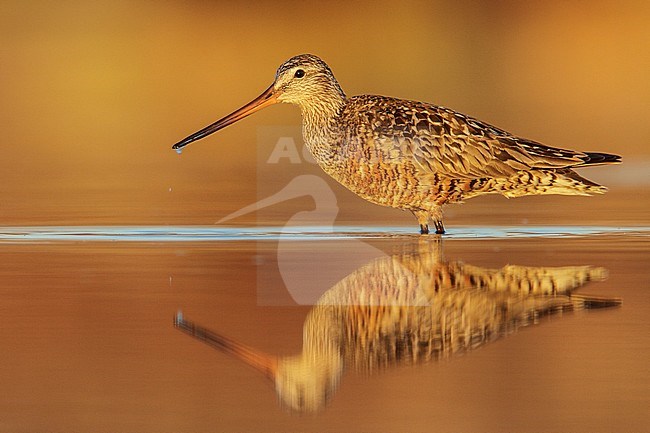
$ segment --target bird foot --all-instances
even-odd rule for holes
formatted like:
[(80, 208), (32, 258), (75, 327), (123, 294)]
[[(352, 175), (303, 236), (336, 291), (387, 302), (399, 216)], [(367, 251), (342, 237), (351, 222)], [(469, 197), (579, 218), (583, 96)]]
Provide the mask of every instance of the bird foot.
[[(435, 234), (444, 234), (445, 232), (444, 225), (440, 222), (435, 222), (434, 224), (435, 230)], [(428, 234), (430, 233), (428, 224), (421, 224), (420, 227), (420, 234)]]

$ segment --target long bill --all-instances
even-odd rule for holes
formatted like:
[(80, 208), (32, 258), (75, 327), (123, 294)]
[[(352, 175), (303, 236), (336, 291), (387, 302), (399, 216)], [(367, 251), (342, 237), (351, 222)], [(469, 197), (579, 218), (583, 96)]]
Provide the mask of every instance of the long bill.
[(195, 141), (205, 137), (224, 128), (225, 127), (242, 119), (270, 105), (277, 103), (277, 94), (272, 85), (259, 96), (247, 104), (230, 114), (187, 137), (172, 146), (173, 149), (180, 149)]
[(254, 349), (225, 336), (218, 334), (184, 319), (180, 311), (174, 319), (174, 324), (176, 328), (197, 339), (227, 354), (231, 355), (247, 364), (263, 374), (274, 382), (278, 366), (278, 359), (275, 357)]

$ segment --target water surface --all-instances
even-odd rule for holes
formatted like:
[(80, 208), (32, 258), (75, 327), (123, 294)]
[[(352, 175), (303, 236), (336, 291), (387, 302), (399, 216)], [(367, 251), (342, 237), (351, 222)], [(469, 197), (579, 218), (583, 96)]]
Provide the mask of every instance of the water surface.
[(537, 319), (477, 348), (425, 362), (387, 364), (370, 370), (348, 367), (326, 405), (313, 413), (299, 415), (280, 404), (271, 381), (240, 361), (175, 329), (173, 320), (179, 310), (193, 322), (262, 352), (282, 357), (298, 354), (303, 350), (303, 327), (316, 302), (340, 281), (369, 265), (421, 247), (422, 238), (402, 232), (389, 236), (390, 229), (337, 228), (335, 234), (317, 230), (288, 236), (279, 229), (231, 229), (164, 227), (3, 228), (0, 267), (3, 325), (0, 330), (3, 393), (0, 397), (0, 431), (149, 431), (153, 432), (202, 431), (422, 431), (541, 432), (562, 431), (587, 432), (642, 431), (647, 429), (650, 340), (647, 332), (650, 307), (647, 264), (650, 259), (648, 232), (646, 228), (584, 227), (546, 227), (528, 228), (460, 228), (442, 242), (443, 260), (469, 268), (500, 270), (507, 266), (546, 268), (591, 266), (608, 270), (593, 281), (583, 283), (575, 293), (623, 299), (619, 308), (561, 310)]

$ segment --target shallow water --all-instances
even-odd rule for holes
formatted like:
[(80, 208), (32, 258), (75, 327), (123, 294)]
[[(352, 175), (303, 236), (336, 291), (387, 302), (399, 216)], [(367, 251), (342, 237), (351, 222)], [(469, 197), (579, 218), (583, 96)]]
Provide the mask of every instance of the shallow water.
[[(268, 240), (276, 241), (337, 240), (419, 237), (418, 233), (411, 227), (388, 227), (318, 226), (264, 227), (183, 226), (34, 226), (30, 227), (0, 227), (0, 242), (116, 241), (147, 242), (189, 242), (212, 241), (245, 241)], [(608, 235), (641, 236), (650, 234), (650, 227), (637, 226), (629, 227), (587, 226), (521, 226), (513, 227), (492, 226), (488, 227), (457, 227), (445, 234), (445, 239), (531, 238), (535, 237), (556, 238), (563, 238), (590, 235)]]
[[(1, 233), (0, 267), (3, 325), (0, 329), (3, 392), (0, 396), (0, 431), (170, 431), (329, 431), (554, 432), (647, 431), (650, 337), (647, 331), (650, 311), (647, 263), (650, 258), (648, 227), (466, 227), (456, 228), (441, 242), (408, 234), (410, 229), (337, 227), (335, 232), (303, 228), (287, 235), (281, 228), (129, 227), (76, 227), (2, 228)], [(187, 320), (262, 352), (282, 357), (302, 352), (304, 324), (318, 301), (347, 280), (370, 281), (365, 271), (384, 268), (396, 258), (423, 282), (427, 267), (417, 267), (404, 254), (428, 258), (421, 248), (441, 249), (433, 262), (461, 267), (472, 274), (510, 269), (590, 266), (604, 269), (591, 283), (572, 278), (577, 294), (622, 298), (622, 306), (597, 309), (554, 309), (554, 314), (529, 316), (477, 343), (411, 362), (400, 360), (381, 362), (369, 358), (346, 365), (326, 404), (302, 415), (281, 404), (271, 381), (246, 364), (175, 329), (174, 316), (181, 310)]]

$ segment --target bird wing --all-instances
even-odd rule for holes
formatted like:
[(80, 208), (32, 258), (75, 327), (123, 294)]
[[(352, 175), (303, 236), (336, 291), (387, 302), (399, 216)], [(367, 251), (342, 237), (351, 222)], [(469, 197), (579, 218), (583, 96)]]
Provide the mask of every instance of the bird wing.
[(355, 111), (357, 116), (363, 116), (355, 123), (371, 131), (374, 145), (392, 160), (399, 162), (410, 161), (425, 171), (449, 177), (465, 178), (504, 177), (521, 170), (540, 169), (553, 169), (578, 166), (589, 162), (590, 154), (546, 146), (540, 143), (515, 136), (501, 129), (447, 108), (424, 103), (377, 96), (363, 96), (354, 105), (362, 104)]

